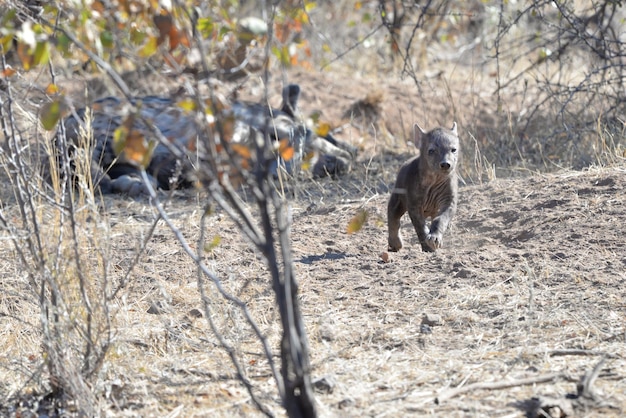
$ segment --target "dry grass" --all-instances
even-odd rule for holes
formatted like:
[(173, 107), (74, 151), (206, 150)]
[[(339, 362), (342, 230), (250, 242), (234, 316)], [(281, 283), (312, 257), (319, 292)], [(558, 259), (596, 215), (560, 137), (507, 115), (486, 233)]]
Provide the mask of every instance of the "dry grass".
[[(314, 379), (324, 378), (333, 385), (330, 392), (320, 389), (316, 398), (322, 416), (396, 416), (415, 414), (463, 416), (523, 415), (535, 396), (562, 398), (576, 391), (576, 382), (599, 362), (604, 352), (609, 357), (593, 387), (610, 406), (575, 411), (577, 416), (618, 416), (626, 407), (624, 392), (624, 280), (623, 231), (625, 170), (608, 168), (493, 182), (462, 188), (460, 213), (441, 253), (421, 254), (407, 222), (403, 227), (408, 247), (383, 264), (379, 255), (385, 248), (385, 195), (374, 192), (360, 195), (347, 191), (362, 175), (335, 182), (323, 181), (324, 195), (293, 200), (293, 247), (310, 344)], [(123, 294), (111, 302), (114, 340), (95, 388), (101, 407), (116, 416), (248, 416), (257, 414), (201, 312), (194, 265), (175, 244), (170, 231), (159, 223)], [(220, 235), (222, 242), (205, 260), (229, 291), (245, 301), (276, 352), (279, 335), (273, 298), (264, 267), (230, 221), (218, 211), (206, 226), (208, 236)], [(37, 320), (23, 321), (38, 316), (36, 301), (15, 298), (29, 294), (27, 284), (6, 251), (3, 255), (3, 312), (14, 312), (14, 318), (3, 317), (3, 380), (5, 396), (39, 384), (28, 380), (33, 366), (41, 363)], [(106, 198), (105, 204), (110, 233), (112, 281), (120, 280), (152, 224), (155, 213), (148, 203)], [(238, 310), (212, 295), (212, 317), (226, 340), (235, 345), (262, 400), (280, 414), (273, 385), (261, 348)], [(183, 194), (171, 203), (172, 219), (191, 240), (199, 234), (198, 208), (193, 195)], [(443, 400), (448, 389), (491, 382), (513, 382), (511, 388), (477, 389)], [(345, 234), (347, 223), (360, 207), (370, 211), (370, 222), (356, 235)], [(441, 320), (429, 328), (422, 326), (422, 315), (438, 316)], [(516, 385), (523, 379), (537, 379), (536, 384)], [(555, 375), (554, 380), (540, 381), (545, 375)]]
[[(513, 90), (498, 107), (491, 65), (478, 59), (486, 53), (479, 47), (446, 59), (458, 44), (432, 43), (421, 59), (420, 82), (388, 75), (393, 65), (379, 54), (386, 42), (382, 37), (372, 47), (373, 60), (364, 47), (322, 71), (291, 70), (284, 75), (303, 87), (302, 112), (305, 118), (317, 112), (336, 129), (336, 136), (362, 148), (352, 173), (340, 180), (300, 181), (292, 189), (293, 251), (310, 345), (313, 378), (317, 381), (317, 405), (320, 416), (530, 416), (539, 412), (536, 397), (564, 402), (567, 394), (575, 393), (578, 380), (606, 357), (593, 388), (601, 401), (578, 405), (575, 416), (618, 416), (626, 411), (624, 342), (626, 310), (624, 241), (626, 173), (624, 169), (624, 124), (609, 125), (601, 116), (577, 138), (544, 136), (556, 122), (550, 109), (526, 125), (527, 99)], [(149, 200), (130, 201), (118, 196), (92, 200), (87, 186), (79, 187), (76, 212), (78, 239), (71, 241), (57, 205), (40, 197), (34, 202), (47, 254), (67, 298), (66, 343), (79, 352), (84, 339), (71, 328), (86, 319), (77, 276), (84, 275), (90, 294), (118, 292), (110, 299), (94, 297), (101, 314), (96, 324), (111, 323), (111, 344), (101, 368), (90, 382), (90, 401), (101, 416), (190, 417), (259, 415), (210, 326), (199, 296), (197, 270)], [(409, 144), (412, 124), (417, 121), (427, 128), (458, 121), (464, 143), (460, 211), (440, 253), (422, 254), (407, 220), (402, 227), (408, 246), (386, 263), (380, 257), (386, 248), (386, 200), (398, 166), (416, 151)], [(43, 404), (50, 387), (42, 341), (42, 313), (37, 291), (11, 243), (24, 230), (10, 179), (2, 170), (1, 211), (12, 227), (0, 229), (0, 411), (4, 414), (26, 416)], [(209, 240), (219, 236), (221, 242), (203, 257), (207, 266), (219, 277), (225, 290), (244, 301), (276, 355), (281, 331), (267, 268), (224, 212), (218, 209), (203, 230)], [(209, 285), (209, 315), (225, 341), (234, 347), (260, 400), (278, 415), (284, 415), (262, 347), (239, 309), (224, 301)], [(176, 193), (166, 206), (171, 219), (193, 246), (197, 241), (207, 195), (190, 191)], [(44, 136), (35, 126), (38, 104), (20, 102), (19, 124), (32, 139)], [(150, 93), (176, 90), (171, 79), (143, 79), (134, 91)], [(345, 233), (349, 221), (360, 209), (367, 209), (370, 219), (361, 232), (351, 235)], [(84, 86), (61, 77), (57, 82), (76, 98), (82, 97)], [(249, 79), (241, 95), (258, 99), (259, 82)], [(29, 91), (35, 80), (26, 78), (13, 85), (20, 91)], [(336, 42), (363, 29), (343, 27)], [(332, 11), (338, 19), (352, 13), (344, 5)], [(355, 114), (356, 105), (375, 101), (364, 113)], [(423, 315), (440, 319), (432, 326), (424, 326)], [(312, 16), (319, 30), (333, 24)], [(502, 382), (501, 388), (471, 387)], [(81, 250), (79, 261), (73, 253), (74, 244)]]

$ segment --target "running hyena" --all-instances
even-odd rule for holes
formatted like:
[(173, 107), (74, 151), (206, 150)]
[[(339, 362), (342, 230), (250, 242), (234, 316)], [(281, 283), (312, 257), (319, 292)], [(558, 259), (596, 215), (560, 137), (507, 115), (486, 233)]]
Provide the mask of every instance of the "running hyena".
[(408, 211), (411, 220), (419, 239), (423, 251), (431, 252), (441, 247), (443, 235), (456, 211), (458, 182), (456, 168), (458, 159), (459, 141), (456, 121), (450, 130), (443, 128), (437, 128), (427, 133), (418, 125), (414, 124), (414, 138), (416, 147), (420, 149), (420, 156), (414, 158), (405, 163), (400, 170), (388, 204), (389, 251), (398, 251), (403, 246), (399, 233), (401, 216)]

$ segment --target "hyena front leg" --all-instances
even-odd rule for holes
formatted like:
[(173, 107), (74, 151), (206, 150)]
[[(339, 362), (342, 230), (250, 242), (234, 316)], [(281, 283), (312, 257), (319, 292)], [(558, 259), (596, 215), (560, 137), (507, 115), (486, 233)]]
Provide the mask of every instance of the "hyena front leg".
[(388, 250), (394, 252), (399, 251), (402, 247), (402, 241), (399, 234), (401, 218), (407, 210), (406, 205), (398, 194), (392, 192), (388, 205)]

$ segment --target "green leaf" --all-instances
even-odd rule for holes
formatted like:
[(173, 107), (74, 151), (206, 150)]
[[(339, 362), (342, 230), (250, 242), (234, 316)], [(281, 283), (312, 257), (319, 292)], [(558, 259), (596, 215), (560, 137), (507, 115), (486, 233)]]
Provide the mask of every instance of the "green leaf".
[(4, 10), (4, 14), (2, 17), (0, 21), (0, 27), (1, 27), (5, 28), (10, 26), (13, 27), (13, 20), (17, 14), (17, 10), (15, 9)]
[(61, 115), (61, 104), (60, 100), (56, 100), (52, 102), (44, 104), (42, 107), (40, 115), (40, 120), (45, 130), (51, 131), (56, 125), (60, 119)]
[(57, 39), (56, 46), (57, 50), (61, 53), (63, 57), (67, 58), (71, 56), (70, 50), (71, 42), (70, 40), (64, 33), (60, 32), (57, 36), (56, 41)]
[(8, 34), (8, 35), (1, 37), (0, 38), (0, 44), (2, 48), (2, 50), (5, 54), (12, 48), (13, 44), (14, 35), (12, 34)]
[(48, 63), (50, 56), (50, 44), (48, 40), (37, 42), (33, 56), (34, 59), (33, 62), (36, 65), (40, 65)]
[(114, 39), (113, 34), (109, 31), (103, 31), (100, 35), (100, 40), (104, 48), (113, 48), (114, 44)]
[(201, 18), (199, 20), (198, 18), (197, 28), (198, 32), (202, 35), (203, 38), (209, 38), (213, 36), (214, 28), (215, 30), (215, 25), (212, 18)]
[(290, 58), (289, 51), (287, 46), (283, 46), (282, 48), (276, 47), (278, 46), (273, 46), (272, 48), (272, 52), (282, 65), (286, 66), (290, 66)]
[(135, 45), (139, 45), (143, 43), (146, 37), (146, 33), (142, 31), (136, 27), (131, 27), (130, 34), (130, 38), (131, 42)]

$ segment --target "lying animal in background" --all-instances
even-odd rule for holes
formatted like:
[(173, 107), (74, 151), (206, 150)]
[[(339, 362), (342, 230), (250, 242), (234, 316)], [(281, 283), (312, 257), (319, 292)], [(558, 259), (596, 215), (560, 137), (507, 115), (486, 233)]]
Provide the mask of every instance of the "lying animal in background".
[[(128, 137), (140, 137), (140, 141), (154, 139), (156, 146), (145, 165), (146, 172), (154, 186), (163, 189), (192, 187), (196, 180), (196, 168), (208, 154), (200, 151), (206, 144), (205, 132), (194, 111), (187, 110), (175, 99), (153, 96), (132, 98), (131, 103), (137, 110), (137, 115), (129, 115), (127, 101), (114, 97), (108, 97), (95, 101), (90, 107), (80, 109), (63, 121), (64, 129), (57, 130), (57, 146), (63, 131), (66, 135), (69, 153), (74, 159), (79, 157), (75, 149), (88, 147), (91, 151), (91, 177), (94, 184), (104, 193), (120, 193), (136, 196), (148, 193), (141, 178), (141, 172), (136, 161), (131, 161), (122, 153), (116, 152), (115, 141), (116, 130), (124, 125)], [(228, 114), (235, 118), (231, 142), (252, 147), (252, 135), (257, 133), (277, 141), (286, 139), (294, 151), (294, 157), (288, 161), (283, 161), (277, 156), (268, 169), (276, 176), (280, 166), (289, 173), (296, 173), (306, 155), (315, 152), (317, 159), (312, 170), (315, 176), (340, 175), (348, 171), (352, 160), (356, 157), (356, 147), (336, 140), (330, 136), (323, 138), (318, 137), (297, 118), (297, 108), (300, 91), (299, 85), (290, 84), (283, 89), (283, 102), (280, 109), (272, 109), (265, 105), (255, 103), (235, 102), (228, 107)], [(169, 141), (169, 148), (155, 138), (154, 127)], [(172, 152), (171, 147), (183, 152), (188, 158), (177, 158)]]
[(401, 216), (408, 211), (412, 223), (419, 239), (423, 251), (430, 252), (442, 247), (443, 235), (456, 211), (458, 196), (458, 180), (456, 168), (459, 155), (459, 142), (456, 121), (450, 130), (443, 128), (437, 128), (427, 133), (418, 124), (414, 125), (415, 146), (420, 149), (420, 155), (406, 162), (400, 170), (388, 204), (388, 237), (389, 251), (398, 251), (403, 247), (399, 233)]

